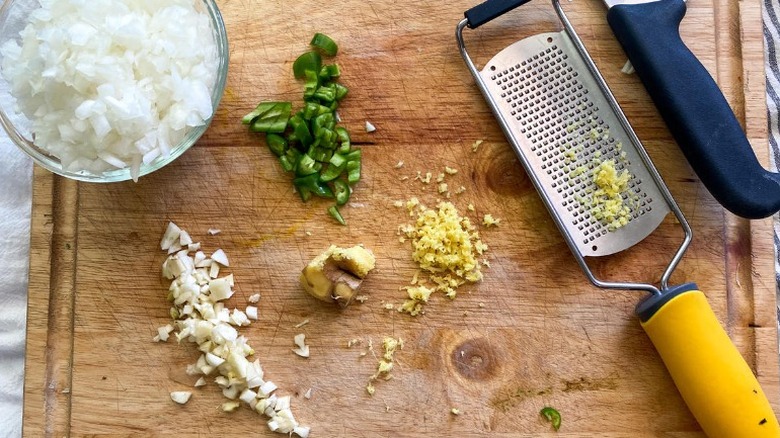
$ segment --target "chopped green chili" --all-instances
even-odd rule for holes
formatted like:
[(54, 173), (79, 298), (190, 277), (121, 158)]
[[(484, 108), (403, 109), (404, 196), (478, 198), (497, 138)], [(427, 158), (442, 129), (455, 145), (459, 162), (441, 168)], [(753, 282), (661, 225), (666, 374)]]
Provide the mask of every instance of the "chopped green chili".
[(304, 100), (308, 101), (314, 98), (316, 93), (320, 87), (319, 77), (313, 70), (307, 70), (303, 73), (306, 80), (304, 84)]
[(329, 130), (333, 130), (335, 127), (335, 119), (332, 113), (326, 113), (315, 117), (312, 121), (312, 130), (315, 136), (319, 137), (319, 133), (323, 128)]
[(290, 118), (289, 125), (293, 128), (293, 132), (297, 140), (304, 148), (308, 148), (314, 141), (314, 139), (309, 129), (308, 125), (302, 117), (297, 115)]
[(266, 137), (266, 141), (270, 150), (278, 157), (280, 157), (284, 155), (288, 147), (287, 140), (286, 142), (285, 138), (277, 134), (273, 134), (269, 133)]
[(342, 85), (337, 83), (336, 85), (335, 83), (335, 100), (339, 101), (343, 99), (348, 93), (348, 88)]
[(290, 102), (262, 102), (254, 110), (242, 118), (242, 123), (249, 125), (251, 130), (255, 132), (276, 133), (283, 133), (290, 117), (292, 106)]
[(545, 407), (539, 412), (546, 420), (550, 422), (555, 430), (558, 431), (561, 425), (561, 416), (559, 412), (555, 409), (551, 407)]
[(293, 66), (294, 78), (301, 79), (305, 77), (305, 72), (308, 71), (316, 72), (315, 75), (320, 72), (322, 65), (322, 59), (320, 54), (314, 51), (310, 51), (299, 56), (294, 63)]
[(332, 217), (336, 220), (342, 225), (346, 225), (346, 223), (337, 206), (335, 205), (333, 206), (332, 206), (327, 210), (331, 217)]
[(334, 180), (339, 177), (343, 173), (346, 168), (346, 162), (340, 166), (336, 166), (332, 164), (328, 166), (326, 170), (320, 174), (320, 180), (323, 182), (329, 182)]
[(285, 172), (289, 172), (293, 170), (294, 170), (294, 164), (290, 162), (290, 161), (288, 157), (289, 156), (283, 155), (279, 157), (279, 161), (282, 168)]
[(329, 84), (321, 86), (313, 93), (312, 97), (329, 104), (336, 100), (336, 88), (335, 84)]
[(312, 39), (310, 43), (311, 46), (322, 51), (325, 55), (330, 56), (335, 56), (338, 51), (338, 47), (334, 40), (328, 36), (324, 34), (320, 33), (316, 33)]
[(362, 151), (358, 149), (351, 151), (345, 155), (346, 160), (349, 161), (360, 161), (362, 156)]
[(360, 161), (348, 161), (346, 167), (348, 176), (348, 180), (349, 184), (353, 184), (357, 183), (360, 179), (361, 175), (361, 165)]
[(319, 76), (322, 81), (326, 81), (338, 78), (341, 75), (340, 68), (337, 64), (329, 64), (331, 65), (326, 65), (322, 67), (319, 73)]
[(344, 154), (348, 153), (351, 149), (351, 140), (349, 134), (347, 130), (341, 127), (336, 127), (335, 130), (339, 138), (341, 145), (338, 150), (338, 152)]
[(319, 175), (315, 173), (307, 176), (296, 178), (293, 181), (294, 186), (300, 191), (308, 191), (313, 194), (322, 197), (331, 198), (335, 197), (333, 191), (325, 184), (319, 181)]
[(351, 191), (349, 185), (342, 180), (336, 180), (333, 184), (334, 188), (333, 189), (337, 205), (342, 206), (348, 202)]
[(346, 164), (347, 160), (345, 156), (339, 153), (334, 153), (329, 162), (332, 165), (338, 167), (347, 165)]
[(315, 167), (316, 161), (312, 157), (307, 154), (303, 154), (297, 163), (296, 170), (296, 176), (305, 176), (317, 173)]
[(304, 203), (314, 196), (335, 199), (335, 204), (328, 209), (329, 214), (341, 224), (346, 223), (338, 208), (347, 204), (352, 191), (352, 185), (360, 181), (362, 152), (352, 148), (350, 136), (347, 130), (338, 125), (339, 120), (335, 113), (340, 101), (346, 97), (349, 89), (337, 82), (342, 73), (338, 64), (322, 65), (322, 55), (333, 56), (339, 51), (336, 43), (324, 34), (316, 34), (311, 42), (312, 49), (298, 57), (293, 64), (293, 72), (296, 78), (304, 80), (303, 107), (293, 114), (291, 102), (265, 102), (260, 104), (251, 112), (242, 118), (242, 123), (248, 125), (251, 131), (266, 133), (266, 142), (270, 151), (277, 156), (281, 167), (284, 171), (294, 173), (293, 185)]

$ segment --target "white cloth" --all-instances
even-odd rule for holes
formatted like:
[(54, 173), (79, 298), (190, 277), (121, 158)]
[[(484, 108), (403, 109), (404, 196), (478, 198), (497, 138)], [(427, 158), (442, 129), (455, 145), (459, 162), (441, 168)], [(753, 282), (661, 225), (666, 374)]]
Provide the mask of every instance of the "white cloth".
[(32, 161), (12, 144), (5, 134), (0, 130), (0, 194), (0, 277), (0, 437), (21, 437), (24, 359), (29, 258), (30, 220), (32, 175)]

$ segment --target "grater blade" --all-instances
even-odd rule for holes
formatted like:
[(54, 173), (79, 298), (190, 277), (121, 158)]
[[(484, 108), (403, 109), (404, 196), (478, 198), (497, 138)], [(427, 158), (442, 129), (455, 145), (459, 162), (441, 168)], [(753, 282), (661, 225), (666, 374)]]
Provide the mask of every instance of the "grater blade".
[[(581, 256), (605, 256), (627, 249), (645, 238), (658, 227), (670, 210), (662, 191), (637, 150), (643, 146), (635, 143), (635, 136), (629, 135), (567, 33), (563, 31), (536, 35), (519, 41), (501, 51), (489, 61), (479, 73), (489, 102), (500, 119), (512, 146), (552, 214), (557, 216), (559, 225)], [(598, 218), (592, 196), (598, 187), (594, 181), (594, 173), (599, 164), (612, 159), (618, 172), (627, 170), (630, 175), (627, 189), (623, 193), (623, 204), (629, 208), (628, 221), (623, 227), (614, 228)]]

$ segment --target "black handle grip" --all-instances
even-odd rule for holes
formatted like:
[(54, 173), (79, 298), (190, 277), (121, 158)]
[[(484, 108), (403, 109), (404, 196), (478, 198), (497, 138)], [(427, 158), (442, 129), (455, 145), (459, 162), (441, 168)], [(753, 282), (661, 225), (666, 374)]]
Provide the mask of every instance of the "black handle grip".
[(740, 125), (715, 81), (682, 41), (679, 32), (679, 26), (687, 8), (682, 0), (663, 0), (644, 4), (618, 5), (609, 9), (608, 22), (688, 161), (710, 193), (727, 209), (737, 215), (751, 219), (767, 217), (780, 210), (780, 176), (764, 169), (758, 161)]
[(468, 22), (468, 27), (474, 29), (530, 1), (531, 0), (488, 0), (468, 10), (464, 14)]

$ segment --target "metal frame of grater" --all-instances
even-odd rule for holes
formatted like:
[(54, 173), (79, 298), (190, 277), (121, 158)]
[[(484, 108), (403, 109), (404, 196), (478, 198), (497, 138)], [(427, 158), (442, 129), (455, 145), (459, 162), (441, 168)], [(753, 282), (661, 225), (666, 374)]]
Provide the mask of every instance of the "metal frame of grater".
[[(592, 284), (605, 289), (639, 290), (649, 292), (659, 299), (669, 288), (669, 279), (692, 240), (692, 230), (652, 162), (609, 88), (557, 0), (552, 0), (552, 4), (563, 26), (563, 31), (535, 35), (516, 42), (496, 55), (479, 71), (467, 52), (462, 31), (469, 26), (469, 19), (464, 19), (457, 24), (456, 37), (461, 54), (507, 138), (579, 264)], [(518, 99), (518, 94), (511, 95), (511, 84), (517, 87), (524, 73), (526, 81), (518, 87), (532, 86), (526, 97), (532, 105), (525, 113), (533, 113), (533, 104), (547, 106), (541, 95), (557, 87), (572, 91), (571, 95), (542, 96), (556, 101), (550, 106), (558, 111), (551, 114), (534, 114), (543, 124), (560, 125), (561, 107), (568, 105), (565, 99), (581, 102), (573, 116), (578, 121), (587, 114), (597, 114), (595, 122), (588, 121), (599, 137), (605, 129), (606, 135), (588, 143), (597, 143), (603, 139), (603, 147), (618, 157), (623, 140), (631, 147), (625, 149), (633, 178), (630, 187), (644, 195), (639, 206), (632, 211), (632, 219), (623, 227), (613, 230), (600, 229), (584, 206), (572, 197), (572, 189), (563, 185), (560, 170), (566, 166), (560, 150), (554, 151), (561, 139), (556, 134), (548, 141), (542, 138), (544, 127), (528, 133), (520, 122), (523, 99)], [(617, 281), (605, 281), (596, 277), (584, 257), (609, 255), (631, 247), (652, 233), (669, 212), (673, 212), (686, 235), (661, 276), (659, 288), (651, 284)], [(603, 115), (610, 110), (619, 126), (604, 125)], [(502, 91), (499, 84), (503, 81), (510, 84), (509, 93)], [(590, 93), (594, 84), (604, 96)], [(507, 59), (519, 54), (527, 55), (519, 59)], [(617, 135), (613, 138), (608, 131), (617, 129)], [(610, 108), (603, 111), (598, 107), (605, 104)], [(529, 79), (541, 83), (527, 84)], [(560, 98), (565, 101), (556, 106)], [(530, 137), (536, 133), (536, 141)], [(666, 204), (657, 204), (662, 199)], [(571, 133), (570, 125), (565, 129)], [(544, 77), (539, 81), (537, 75)]]

